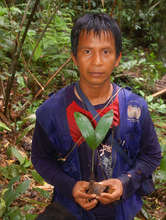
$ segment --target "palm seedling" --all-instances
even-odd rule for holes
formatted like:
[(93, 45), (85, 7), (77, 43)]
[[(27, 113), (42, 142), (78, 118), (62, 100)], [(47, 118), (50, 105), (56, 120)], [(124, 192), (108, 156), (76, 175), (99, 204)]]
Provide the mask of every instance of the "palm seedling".
[(94, 170), (95, 152), (98, 146), (101, 144), (105, 137), (112, 123), (113, 119), (113, 113), (114, 112), (110, 111), (103, 116), (102, 116), (97, 125), (95, 129), (90, 121), (86, 116), (79, 112), (75, 112), (74, 115), (76, 122), (79, 128), (81, 133), (89, 147), (91, 148), (92, 152), (91, 171), (90, 179), (89, 192), (92, 193), (97, 193), (96, 191), (98, 187), (96, 187)]

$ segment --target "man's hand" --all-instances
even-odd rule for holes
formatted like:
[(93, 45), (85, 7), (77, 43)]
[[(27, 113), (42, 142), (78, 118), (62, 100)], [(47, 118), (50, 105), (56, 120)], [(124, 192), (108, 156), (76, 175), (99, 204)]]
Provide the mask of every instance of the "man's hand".
[(117, 201), (115, 200), (119, 200), (123, 192), (123, 186), (120, 180), (118, 179), (107, 179), (109, 180), (105, 180), (99, 183), (105, 186), (109, 187), (108, 192), (104, 193), (106, 192), (101, 193), (97, 198), (102, 204), (107, 204)]
[(89, 182), (83, 181), (78, 181), (73, 188), (72, 194), (76, 202), (83, 208), (88, 211), (89, 210), (93, 209), (96, 205), (97, 205), (98, 201), (96, 198), (96, 194), (90, 194), (86, 193), (87, 190), (89, 186)]

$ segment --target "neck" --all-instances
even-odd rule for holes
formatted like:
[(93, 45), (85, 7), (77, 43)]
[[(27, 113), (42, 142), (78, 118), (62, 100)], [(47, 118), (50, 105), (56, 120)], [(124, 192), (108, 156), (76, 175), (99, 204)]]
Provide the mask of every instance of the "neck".
[[(92, 105), (96, 105), (105, 103), (110, 97), (111, 96), (113, 91), (113, 87), (112, 84), (108, 83), (106, 85), (102, 86), (97, 86), (91, 87), (84, 84), (84, 85), (80, 83), (80, 87), (83, 92), (89, 100), (90, 101)], [(81, 99), (77, 93), (77, 92), (75, 89), (75, 93), (77, 97), (81, 100)]]

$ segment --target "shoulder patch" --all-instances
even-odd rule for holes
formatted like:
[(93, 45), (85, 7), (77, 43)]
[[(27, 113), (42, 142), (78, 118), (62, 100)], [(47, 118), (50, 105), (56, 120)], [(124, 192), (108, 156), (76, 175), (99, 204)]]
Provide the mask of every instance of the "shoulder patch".
[(139, 106), (133, 105), (129, 104), (131, 105), (128, 105), (127, 113), (128, 115), (128, 119), (131, 120), (138, 120), (140, 118), (141, 114), (141, 108)]

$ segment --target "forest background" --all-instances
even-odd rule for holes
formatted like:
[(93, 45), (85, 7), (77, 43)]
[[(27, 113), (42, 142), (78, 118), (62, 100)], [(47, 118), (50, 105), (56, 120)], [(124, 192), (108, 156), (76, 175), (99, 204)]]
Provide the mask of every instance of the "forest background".
[(0, 123), (0, 219), (7, 220), (33, 220), (49, 203), (51, 199), (52, 187), (45, 182), (33, 168), (30, 158), (32, 136), (35, 123), (35, 112), (38, 106), (46, 99), (51, 92), (55, 92), (59, 89), (72, 82), (78, 80), (78, 74), (77, 70), (71, 61), (70, 52), (70, 33), (73, 21), (79, 16), (88, 11), (99, 12), (106, 12), (116, 19), (122, 31), (123, 43), (122, 59), (120, 65), (114, 72), (110, 78), (122, 86), (130, 86), (134, 92), (144, 97), (148, 103), (152, 118), (158, 135), (162, 150), (163, 157), (161, 163), (153, 177), (155, 182), (156, 190), (149, 196), (143, 198), (144, 203), (142, 211), (135, 219), (140, 219), (161, 220), (166, 219), (166, 144), (165, 136), (166, 132), (166, 37), (166, 13), (165, 0), (134, 0), (130, 1), (124, 0), (44, 0), (1, 0), (0, 5)]

